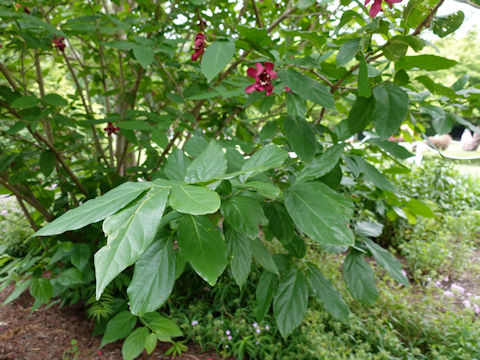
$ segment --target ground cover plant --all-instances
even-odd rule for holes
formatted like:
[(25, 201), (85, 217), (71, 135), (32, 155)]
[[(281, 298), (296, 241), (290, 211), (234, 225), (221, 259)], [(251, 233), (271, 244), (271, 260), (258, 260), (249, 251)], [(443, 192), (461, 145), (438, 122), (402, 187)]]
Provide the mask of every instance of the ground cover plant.
[[(35, 299), (34, 309), (53, 300), (68, 305), (84, 302), (96, 324), (94, 334), (103, 334), (102, 346), (124, 338), (123, 357), (128, 360), (153, 351), (158, 342), (172, 342), (171, 355), (183, 352), (182, 338), (191, 330), (179, 327), (171, 301), (182, 302), (182, 293), (190, 283), (196, 298), (205, 287), (222, 302), (253, 287), (256, 296), (242, 304), (256, 319), (250, 331), (253, 338), (267, 326), (286, 340), (299, 326), (317, 300), (336, 321), (347, 322), (352, 312), (335, 286), (344, 286), (357, 303), (372, 305), (380, 300), (376, 281), (377, 265), (408, 290), (409, 282), (399, 261), (377, 241), (386, 225), (404, 219), (413, 224), (417, 217), (434, 218), (435, 212), (413, 193), (400, 191), (387, 176), (410, 171), (402, 162), (413, 155), (390, 138), (394, 136), (411, 141), (427, 133), (448, 133), (456, 122), (476, 131), (479, 98), (478, 84), (462, 76), (449, 87), (436, 82), (424, 72), (453, 68), (458, 62), (441, 56), (417, 53), (428, 45), (419, 35), (430, 27), (439, 38), (454, 32), (464, 19), (461, 11), (440, 19), (434, 15), (444, 1), (375, 2), (370, 5), (348, 1), (332, 4), (309, 1), (253, 1), (237, 2), (192, 0), (177, 2), (21, 2), (0, 1), (0, 73), (1, 138), (0, 167), (0, 191), (13, 195), (34, 233), (25, 243), (21, 254), (6, 252), (2, 257), (2, 287), (16, 283), (7, 304), (28, 290)], [(341, 258), (344, 285), (331, 285), (318, 258)], [(236, 343), (236, 357), (255, 350)], [(351, 141), (359, 132), (368, 137), (360, 145)], [(222, 292), (234, 279), (236, 291)]]

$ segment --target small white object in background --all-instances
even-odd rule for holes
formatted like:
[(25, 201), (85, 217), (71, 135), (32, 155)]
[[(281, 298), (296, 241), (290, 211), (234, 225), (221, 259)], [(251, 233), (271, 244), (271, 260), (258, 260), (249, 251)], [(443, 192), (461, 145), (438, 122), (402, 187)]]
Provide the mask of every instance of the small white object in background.
[(471, 142), (472, 140), (472, 135), (469, 129), (465, 129), (462, 134), (461, 137), (460, 142), (462, 146), (462, 147), (467, 143)]

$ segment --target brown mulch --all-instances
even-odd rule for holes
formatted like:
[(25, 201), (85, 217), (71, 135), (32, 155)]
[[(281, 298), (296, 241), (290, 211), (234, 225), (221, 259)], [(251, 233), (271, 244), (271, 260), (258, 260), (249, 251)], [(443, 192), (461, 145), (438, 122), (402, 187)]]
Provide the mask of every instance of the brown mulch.
[[(0, 360), (40, 360), (61, 359), (64, 354), (64, 359), (93, 360), (121, 360), (121, 341), (107, 345), (100, 350), (101, 336), (92, 337), (94, 323), (88, 320), (81, 306), (65, 308), (60, 308), (56, 305), (49, 308), (43, 306), (31, 314), (31, 308), (33, 304), (33, 300), (27, 291), (15, 301), (0, 307)], [(201, 353), (198, 347), (189, 344), (189, 351), (175, 358), (181, 360), (197, 360), (218, 359), (214, 353)], [(163, 354), (170, 347), (170, 343), (159, 343), (154, 353), (149, 356), (145, 352), (137, 359), (171, 359)], [(72, 348), (71, 342), (74, 338), (77, 342), (78, 354), (76, 358), (71, 354), (65, 352)], [(10, 286), (0, 293), (0, 305), (14, 288)]]

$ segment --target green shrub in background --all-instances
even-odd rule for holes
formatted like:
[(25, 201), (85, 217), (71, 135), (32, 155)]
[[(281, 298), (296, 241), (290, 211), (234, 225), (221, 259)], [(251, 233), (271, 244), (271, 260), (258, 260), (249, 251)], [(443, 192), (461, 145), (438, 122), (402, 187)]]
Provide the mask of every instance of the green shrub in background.
[(1, 197), (0, 202), (0, 255), (6, 255), (14, 257), (22, 257), (26, 255), (29, 249), (28, 244), (26, 240), (33, 232), (29, 224), (14, 198), (12, 197)]

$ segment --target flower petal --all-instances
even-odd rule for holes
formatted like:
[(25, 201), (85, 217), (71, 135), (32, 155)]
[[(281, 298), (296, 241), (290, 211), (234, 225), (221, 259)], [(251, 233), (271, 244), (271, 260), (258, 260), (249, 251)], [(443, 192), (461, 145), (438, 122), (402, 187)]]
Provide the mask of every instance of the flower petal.
[(370, 11), (370, 17), (374, 18), (378, 13), (381, 9), (381, 6), (382, 0), (374, 0), (374, 4), (371, 6)]
[(256, 89), (257, 91), (256, 86), (257, 84), (255, 83), (250, 85), (245, 88), (245, 93), (249, 94), (250, 93), (254, 92)]
[(266, 94), (266, 96), (272, 95), (271, 94), (273, 90), (273, 85), (269, 84), (265, 86)]
[(264, 65), (265, 65), (265, 69), (267, 73), (267, 74), (271, 75), (270, 74), (273, 70), (274, 64), (270, 62), (265, 62)]
[(255, 78), (256, 76), (256, 72), (258, 71), (254, 68), (250, 67), (247, 70), (247, 74), (250, 78), (251, 77)]
[(273, 79), (277, 78), (277, 73), (275, 71), (271, 71), (270, 73), (269, 71), (269, 75), (271, 79)]
[(256, 67), (257, 71), (256, 72), (256, 76), (259, 76), (265, 69), (261, 63), (259, 61), (257, 64), (256, 62)]

